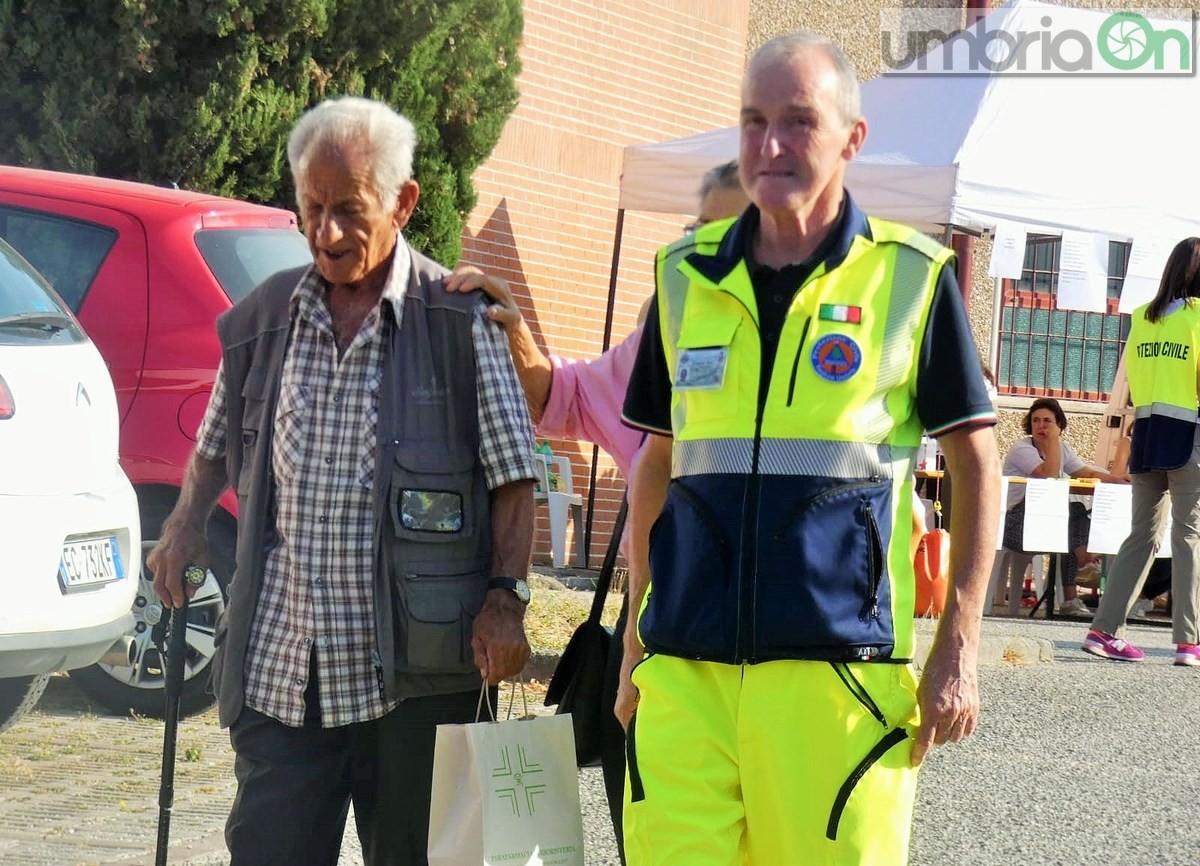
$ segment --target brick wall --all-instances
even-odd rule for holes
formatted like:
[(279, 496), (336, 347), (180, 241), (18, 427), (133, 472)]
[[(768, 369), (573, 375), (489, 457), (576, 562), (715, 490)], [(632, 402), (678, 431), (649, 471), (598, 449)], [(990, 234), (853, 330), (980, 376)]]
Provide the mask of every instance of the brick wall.
[[(464, 232), (463, 259), (509, 280), (542, 350), (570, 357), (595, 357), (601, 350), (624, 146), (674, 138), (736, 123), (740, 80), (744, 61), (749, 0), (565, 0), (526, 0), (519, 106), (509, 120), (494, 154), (474, 175), (479, 200)], [(614, 343), (633, 329), (639, 306), (653, 292), (652, 263), (655, 249), (679, 236), (685, 217), (630, 212), (625, 219), (613, 330)], [(603, 554), (624, 486), (610, 458), (600, 452), (590, 560), (596, 568)], [(555, 452), (571, 455), (576, 489), (587, 498), (592, 447), (584, 443), (551, 441)], [(549, 561), (548, 514), (540, 507), (534, 553), (536, 562)]]

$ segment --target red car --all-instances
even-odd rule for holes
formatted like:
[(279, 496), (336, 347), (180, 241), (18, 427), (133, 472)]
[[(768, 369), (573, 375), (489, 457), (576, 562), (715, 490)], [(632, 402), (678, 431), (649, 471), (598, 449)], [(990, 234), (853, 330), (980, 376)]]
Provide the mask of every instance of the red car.
[[(144, 552), (153, 547), (162, 523), (176, 501), (220, 358), (213, 320), (273, 272), (312, 262), (309, 251), (292, 212), (220, 197), (143, 184), (54, 172), (0, 166), (0, 235), (40, 271), (74, 311), (109, 367), (119, 403), (121, 464), (138, 494)], [(70, 674), (92, 698), (110, 710), (156, 716), (163, 712), (163, 665), (154, 639), (165, 612), (149, 587), (153, 576), (144, 571), (134, 608), (135, 630), (112, 647), (99, 664)], [(237, 511), (235, 494), (227, 490), (209, 524), (211, 575), (189, 607), (187, 677), (180, 709), (186, 713), (198, 712), (213, 702), (208, 688), (215, 622), (224, 608), (224, 590), (233, 573)]]

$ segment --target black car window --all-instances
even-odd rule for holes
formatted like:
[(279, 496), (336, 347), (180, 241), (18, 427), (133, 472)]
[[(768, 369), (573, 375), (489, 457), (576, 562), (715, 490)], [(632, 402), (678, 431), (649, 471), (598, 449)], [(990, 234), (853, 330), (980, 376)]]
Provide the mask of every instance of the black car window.
[(202, 256), (232, 302), (236, 303), (246, 296), (257, 285), (280, 271), (312, 264), (312, 258), (306, 239), (298, 231), (283, 229), (219, 229), (199, 231), (195, 236), (195, 241)]
[(103, 262), (117, 239), (117, 232), (111, 228), (28, 210), (0, 206), (0, 235), (37, 269), (76, 314), (80, 311), (84, 298)]

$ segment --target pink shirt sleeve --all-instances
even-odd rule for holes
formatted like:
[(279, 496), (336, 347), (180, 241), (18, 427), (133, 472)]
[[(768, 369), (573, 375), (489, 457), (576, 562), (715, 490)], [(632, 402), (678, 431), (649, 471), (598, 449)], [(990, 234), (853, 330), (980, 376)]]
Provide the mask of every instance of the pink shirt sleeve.
[(542, 437), (590, 441), (611, 455), (627, 482), (630, 477), (633, 460), (642, 439), (642, 433), (625, 426), (621, 420), (622, 406), (642, 332), (640, 324), (627, 338), (594, 360), (580, 361), (549, 356), (553, 368), (549, 399), (536, 432)]

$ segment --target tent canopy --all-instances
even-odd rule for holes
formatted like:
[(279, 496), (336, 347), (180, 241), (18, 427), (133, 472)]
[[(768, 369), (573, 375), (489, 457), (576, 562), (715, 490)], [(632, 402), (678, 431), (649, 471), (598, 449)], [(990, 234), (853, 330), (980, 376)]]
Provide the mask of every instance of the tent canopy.
[[(847, 168), (846, 185), (866, 212), (926, 228), (953, 226), (976, 231), (992, 230), (1001, 219), (1020, 223), (1032, 230), (1056, 234), (1065, 229), (1093, 231), (1121, 240), (1148, 233), (1177, 238), (1200, 233), (1200, 174), (1191, 151), (1200, 129), (1193, 107), (1200, 104), (1200, 80), (1194, 75), (1165, 76), (1064, 73), (1049, 76), (954, 74), (966, 60), (964, 51), (952, 51), (948, 75), (940, 48), (923, 59), (930, 74), (880, 76), (862, 85), (862, 103), (869, 130), (864, 148)], [(697, 191), (706, 169), (738, 156), (737, 126), (670, 141), (625, 148), (620, 194), (622, 209), (694, 214)], [(1052, 13), (1055, 26), (1095, 34), (1110, 13), (1018, 0), (991, 13), (975, 27), (1029, 33), (1044, 30), (1043, 19)], [(1181, 27), (1178, 21), (1150, 22), (1158, 29)]]

